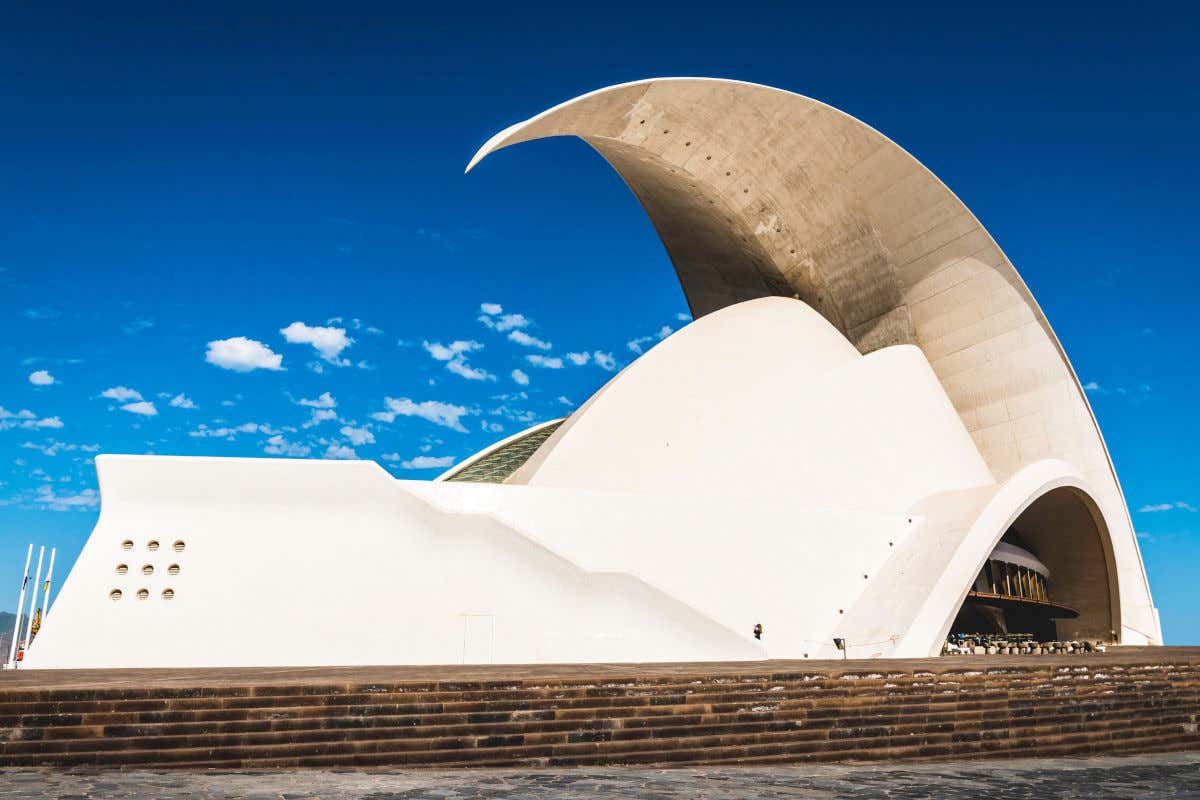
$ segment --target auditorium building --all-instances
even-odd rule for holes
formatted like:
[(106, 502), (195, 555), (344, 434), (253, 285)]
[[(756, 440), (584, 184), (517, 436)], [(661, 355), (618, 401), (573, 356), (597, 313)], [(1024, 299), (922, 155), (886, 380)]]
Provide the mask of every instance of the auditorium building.
[(1122, 491), (1089, 402), (1049, 322), (1000, 247), (956, 195), (911, 155), (871, 127), (820, 102), (777, 89), (725, 80), (657, 79), (610, 87), (571, 100), (500, 132), (483, 146), (467, 169), (509, 145), (552, 136), (582, 137), (619, 173), (648, 214), (671, 259), (695, 319), (622, 370), (576, 411), (497, 443), (432, 481), (395, 480), (374, 462), (101, 455), (98, 459), (101, 517), (25, 659), (30, 667), (633, 662), (932, 656), (953, 632), (991, 631), (1131, 644), (1161, 644), (1159, 621)]

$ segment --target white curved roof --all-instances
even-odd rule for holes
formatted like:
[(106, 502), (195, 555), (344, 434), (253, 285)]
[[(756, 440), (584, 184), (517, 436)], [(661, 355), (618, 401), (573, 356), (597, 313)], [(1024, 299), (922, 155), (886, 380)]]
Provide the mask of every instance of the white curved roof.
[(662, 78), (623, 84), (588, 93), (512, 126), (491, 138), (470, 162), (469, 169), (492, 152), (512, 144), (549, 136), (573, 135), (584, 139), (618, 171), (650, 216), (670, 256), (695, 318), (748, 299), (774, 295), (796, 297), (816, 309), (864, 354), (895, 344), (914, 344), (922, 350), (998, 483), (1041, 461), (1056, 458), (1074, 465), (1088, 480), (1111, 533), (1122, 597), (1134, 598), (1123, 619), (1153, 639), (1157, 625), (1136, 539), (1114, 468), (1084, 392), (1046, 318), (1017, 272), (975, 216), (941, 181), (902, 148), (859, 120), (810, 98), (755, 84), (699, 78)]

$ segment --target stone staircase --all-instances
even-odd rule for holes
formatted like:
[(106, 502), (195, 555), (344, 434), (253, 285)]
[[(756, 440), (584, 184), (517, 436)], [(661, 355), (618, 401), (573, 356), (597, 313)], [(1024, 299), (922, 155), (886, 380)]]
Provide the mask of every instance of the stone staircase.
[(388, 680), (389, 668), (363, 668), (363, 680), (352, 680), (353, 668), (281, 679), (279, 669), (255, 679), (254, 670), (156, 671), (161, 680), (64, 680), (54, 672), (24, 672), (19, 683), (0, 677), (0, 766), (57, 766), (231, 768), (366, 766), (511, 766), (748, 764), (852, 760), (899, 760), (1129, 753), (1200, 749), (1200, 653), (1174, 648), (1157, 660), (1116, 655), (1071, 657), (949, 658), (899, 662), (768, 662), (732, 665), (596, 665), (592, 675), (585, 664), (563, 669), (523, 667), (419, 668), (443, 680), (414, 680), (411, 667)]

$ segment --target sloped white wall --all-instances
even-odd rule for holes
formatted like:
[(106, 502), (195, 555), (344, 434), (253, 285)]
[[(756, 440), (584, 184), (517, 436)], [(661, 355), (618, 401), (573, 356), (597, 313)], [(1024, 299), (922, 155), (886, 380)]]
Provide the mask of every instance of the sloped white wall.
[(832, 633), (894, 551), (915, 529), (905, 515), (819, 505), (799, 495), (756, 496), (719, 493), (679, 495), (592, 491), (521, 486), (439, 483), (412, 486), (443, 509), (489, 514), (591, 572), (628, 574), (747, 638), (756, 622), (763, 624), (766, 633), (761, 643), (768, 658), (813, 658), (831, 639)]
[[(439, 513), (371, 462), (345, 462), (99, 456), (103, 510), (101, 518), (27, 656), (27, 667), (101, 667), (461, 663), (467, 614), (495, 616), (494, 662), (735, 659), (761, 658), (761, 648), (625, 575), (591, 575), (487, 516)], [(145, 548), (151, 538), (163, 543), (155, 554)], [(128, 563), (129, 575), (117, 576), (117, 563)], [(166, 574), (171, 562), (182, 567), (177, 577)], [(181, 554), (170, 548), (176, 539), (187, 543)], [(121, 601), (108, 599), (114, 587), (124, 591)], [(156, 566), (152, 577), (141, 575), (146, 563)], [(126, 538), (135, 542), (132, 552), (120, 548)], [(165, 587), (175, 591), (172, 601), (161, 598)], [(149, 590), (148, 600), (136, 599), (140, 588)]]

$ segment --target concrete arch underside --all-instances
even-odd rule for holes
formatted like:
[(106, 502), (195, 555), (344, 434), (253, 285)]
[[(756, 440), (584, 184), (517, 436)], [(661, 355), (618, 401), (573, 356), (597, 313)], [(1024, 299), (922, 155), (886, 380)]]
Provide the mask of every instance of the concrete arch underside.
[[(980, 517), (968, 544), (978, 564), (971, 582), (997, 544), (1008, 531), (1016, 532), (1050, 571), (1055, 601), (1079, 611), (1078, 618), (1058, 620), (1056, 638), (1109, 641), (1121, 628), (1121, 603), (1111, 536), (1102, 514), (1087, 488), (1076, 476), (1065, 476), (1043, 483), (1017, 506), (1008, 509), (1002, 527), (995, 524), (1013, 497), (1013, 492), (1000, 492)], [(969, 582), (959, 588), (960, 600), (949, 615), (943, 612), (937, 641), (943, 641), (954, 617), (972, 586)], [(1036, 476), (1046, 465), (1037, 465), (1019, 477)], [(1017, 480), (1014, 485), (1020, 486), (1025, 480)]]
[(1049, 324), (1022, 279), (978, 220), (946, 186), (906, 151), (867, 125), (818, 101), (769, 87), (723, 80), (680, 78), (648, 80), (607, 88), (576, 98), (496, 134), (472, 159), (468, 171), (491, 152), (512, 144), (550, 136), (579, 136), (599, 152), (631, 187), (658, 231), (696, 317), (742, 301), (767, 296), (797, 297), (818, 311), (864, 354), (895, 344), (920, 347), (999, 485), (1039, 462), (1061, 460), (1079, 473), (1110, 545), (1120, 639), (1128, 643), (1161, 643), (1161, 632), (1129, 514), (1104, 441), (1079, 382)]

